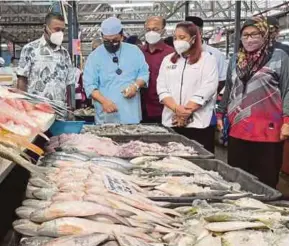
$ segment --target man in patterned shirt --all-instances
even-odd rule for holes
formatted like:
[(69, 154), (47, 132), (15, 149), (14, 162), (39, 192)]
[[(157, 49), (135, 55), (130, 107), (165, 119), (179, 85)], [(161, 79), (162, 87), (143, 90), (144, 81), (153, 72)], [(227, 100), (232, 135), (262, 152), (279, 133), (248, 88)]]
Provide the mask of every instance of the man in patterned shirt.
[(48, 98), (55, 101), (66, 103), (70, 108), (72, 105), (72, 91), (74, 90), (75, 78), (75, 71), (72, 65), (68, 51), (61, 45), (63, 40), (65, 26), (65, 22), (63, 16), (57, 13), (50, 13), (45, 17), (44, 33), (42, 37), (24, 46), (22, 50), (17, 71), (18, 80), (17, 83), (17, 88), (27, 92)]

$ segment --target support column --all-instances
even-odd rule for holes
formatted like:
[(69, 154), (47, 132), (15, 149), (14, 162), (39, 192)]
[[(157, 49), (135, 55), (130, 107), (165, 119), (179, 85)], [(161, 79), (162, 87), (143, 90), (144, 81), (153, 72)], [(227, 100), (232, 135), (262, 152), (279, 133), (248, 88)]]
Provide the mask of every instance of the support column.
[[(72, 7), (73, 15), (73, 39), (78, 39), (79, 33), (79, 26), (78, 19), (77, 8), (76, 1), (73, 1)], [(74, 56), (74, 65), (77, 66), (79, 65), (79, 59), (80, 57), (78, 56)]]
[(13, 56), (16, 57), (16, 52), (15, 43), (13, 41)]
[(189, 16), (190, 6), (190, 1), (186, 1), (185, 4), (185, 18)]
[(236, 54), (238, 50), (239, 46), (240, 37), (241, 19), (241, 1), (237, 0), (239, 1), (236, 1), (235, 6), (235, 36), (234, 53)]
[(74, 5), (73, 4), (73, 1), (69, 1), (69, 5), (70, 5), (68, 8), (68, 50), (72, 60), (73, 58), (73, 51), (72, 53), (73, 49), (72, 47), (73, 31), (73, 10), (70, 6)]
[(229, 56), (230, 43), (230, 39), (229, 41), (230, 38), (230, 35), (229, 30), (226, 30), (226, 57), (228, 60)]
[(0, 58), (2, 55), (2, 37), (0, 32)]

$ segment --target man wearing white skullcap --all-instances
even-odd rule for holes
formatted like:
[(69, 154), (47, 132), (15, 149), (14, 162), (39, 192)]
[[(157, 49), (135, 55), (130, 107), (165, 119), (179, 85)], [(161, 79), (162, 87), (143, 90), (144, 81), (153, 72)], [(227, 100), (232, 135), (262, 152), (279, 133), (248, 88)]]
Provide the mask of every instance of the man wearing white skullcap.
[(101, 28), (103, 44), (97, 48), (89, 55), (84, 71), (84, 82), (86, 94), (94, 100), (96, 114), (95, 118), (96, 124), (111, 123), (135, 124), (140, 122), (142, 118), (141, 111), (140, 92), (140, 88), (147, 87), (148, 83), (149, 73), (148, 67), (143, 54), (137, 46), (122, 42), (123, 40), (123, 28), (120, 20), (114, 17), (110, 17), (102, 22)]

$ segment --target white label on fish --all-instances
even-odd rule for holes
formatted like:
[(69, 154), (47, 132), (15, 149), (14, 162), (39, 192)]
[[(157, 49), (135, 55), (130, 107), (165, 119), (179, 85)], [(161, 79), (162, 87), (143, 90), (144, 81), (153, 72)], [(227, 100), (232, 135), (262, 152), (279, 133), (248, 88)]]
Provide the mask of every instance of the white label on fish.
[(103, 181), (106, 188), (111, 192), (124, 195), (130, 195), (136, 192), (134, 190), (124, 179), (122, 179), (109, 174), (103, 174)]

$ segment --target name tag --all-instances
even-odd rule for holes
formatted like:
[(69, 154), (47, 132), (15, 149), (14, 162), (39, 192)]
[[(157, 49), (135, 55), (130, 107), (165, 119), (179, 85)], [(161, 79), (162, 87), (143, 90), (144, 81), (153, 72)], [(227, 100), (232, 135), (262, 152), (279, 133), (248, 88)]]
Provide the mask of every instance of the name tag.
[(171, 65), (170, 65), (166, 67), (167, 69), (172, 70), (173, 70), (177, 68), (177, 65), (175, 64)]

